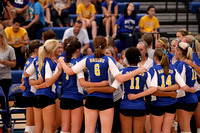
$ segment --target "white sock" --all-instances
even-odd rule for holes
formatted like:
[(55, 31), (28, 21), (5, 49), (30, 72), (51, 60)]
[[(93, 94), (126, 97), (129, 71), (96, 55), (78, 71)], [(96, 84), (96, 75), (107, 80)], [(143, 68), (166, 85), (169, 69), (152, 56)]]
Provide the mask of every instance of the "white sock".
[(34, 130), (35, 126), (26, 126), (25, 129), (26, 132), (30, 133), (34, 133)]
[(71, 132), (66, 132), (62, 131), (59, 133), (69, 133)]
[(200, 133), (200, 128), (197, 128), (197, 133)]

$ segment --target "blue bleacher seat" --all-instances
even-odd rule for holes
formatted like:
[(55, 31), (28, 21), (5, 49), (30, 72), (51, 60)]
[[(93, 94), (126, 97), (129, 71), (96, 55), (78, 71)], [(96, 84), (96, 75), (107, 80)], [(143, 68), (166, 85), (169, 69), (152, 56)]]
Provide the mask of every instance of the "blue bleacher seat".
[[(123, 13), (126, 6), (126, 4), (129, 4), (126, 2), (122, 2), (124, 3), (118, 3), (118, 14), (119, 14)], [(136, 13), (138, 13), (140, 8), (140, 4), (138, 3), (134, 3), (134, 8), (135, 6)]]
[(11, 70), (12, 82), (12, 84), (21, 83), (21, 81), (22, 75), (24, 71), (22, 70)]
[(198, 8), (200, 8), (200, 2), (189, 2), (189, 6), (191, 13), (196, 13)]
[(45, 27), (39, 30), (38, 31), (36, 35), (36, 39), (41, 39), (42, 37), (42, 32), (52, 29), (56, 34), (57, 39), (62, 39), (63, 37), (63, 35), (66, 29), (71, 28), (69, 27)]

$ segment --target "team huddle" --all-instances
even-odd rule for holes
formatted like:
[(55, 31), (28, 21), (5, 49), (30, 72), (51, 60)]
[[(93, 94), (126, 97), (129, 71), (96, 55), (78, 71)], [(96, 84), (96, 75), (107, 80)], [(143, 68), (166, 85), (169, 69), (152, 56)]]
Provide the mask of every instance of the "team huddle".
[[(114, 58), (106, 55), (107, 44), (106, 39), (102, 36), (97, 36), (93, 42), (95, 51), (94, 54), (85, 56), (79, 62), (78, 58), (81, 53), (81, 44), (76, 37), (70, 37), (64, 40), (63, 45), (64, 52), (59, 56), (55, 56), (55, 52), (61, 44), (57, 40), (53, 39), (46, 40), (43, 46), (38, 40), (32, 41), (27, 47), (26, 53), (27, 61), (24, 70), (23, 82), (20, 87), (23, 91), (23, 100), (24, 104), (27, 108), (27, 122), (25, 131), (30, 133), (33, 132), (38, 133), (42, 132), (51, 133), (55, 132), (59, 125), (61, 125), (61, 133), (80, 132), (84, 117), (85, 124), (84, 128), (86, 133), (95, 132), (98, 117), (101, 119), (99, 124), (103, 133), (112, 132), (116, 127), (121, 125), (121, 132), (127, 132), (144, 133), (146, 116), (150, 114), (152, 133), (168, 132), (169, 133), (176, 114), (176, 120), (179, 123), (181, 132), (191, 132), (190, 125), (190, 120), (198, 105), (200, 98), (200, 91), (195, 89), (195, 84), (200, 84), (199, 73), (199, 67), (200, 63), (198, 51), (194, 51), (194, 46), (184, 42), (179, 42), (175, 49), (175, 54), (173, 55), (163, 48), (156, 48), (153, 57), (153, 66), (147, 68), (148, 64), (142, 66), (140, 63), (142, 54), (139, 47), (130, 47), (126, 50), (124, 62), (128, 66), (119, 70), (116, 62)], [(121, 124), (116, 125), (114, 102), (113, 97), (115, 97), (116, 92), (120, 94), (119, 110), (118, 114)], [(88, 93), (84, 102), (84, 89)], [(83, 73), (88, 73), (88, 81)], [(145, 97), (150, 97), (150, 103)], [(197, 129), (198, 133), (200, 132), (200, 129)]]

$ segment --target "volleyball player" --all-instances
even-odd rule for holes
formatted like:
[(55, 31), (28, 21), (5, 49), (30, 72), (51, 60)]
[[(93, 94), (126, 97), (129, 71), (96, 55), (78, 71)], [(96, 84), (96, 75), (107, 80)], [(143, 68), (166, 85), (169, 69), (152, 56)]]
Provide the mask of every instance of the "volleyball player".
[[(53, 128), (55, 113), (55, 88), (51, 86), (43, 88), (39, 89), (38, 89), (35, 87), (37, 89), (35, 93), (34, 100), (34, 104), (35, 110), (34, 108), (35, 118), (35, 132), (40, 133), (43, 131), (43, 124), (44, 126), (44, 132), (53, 133)], [(25, 76), (28, 76), (34, 73), (35, 70), (37, 78), (38, 80), (40, 76), (41, 77), (46, 81), (53, 75), (54, 67), (53, 60), (52, 62), (51, 58), (53, 55), (54, 50), (58, 47), (58, 41), (53, 39), (49, 39), (51, 40), (47, 40), (44, 45), (39, 48), (39, 56), (38, 60), (35, 60), (32, 65), (30, 65), (26, 71)]]

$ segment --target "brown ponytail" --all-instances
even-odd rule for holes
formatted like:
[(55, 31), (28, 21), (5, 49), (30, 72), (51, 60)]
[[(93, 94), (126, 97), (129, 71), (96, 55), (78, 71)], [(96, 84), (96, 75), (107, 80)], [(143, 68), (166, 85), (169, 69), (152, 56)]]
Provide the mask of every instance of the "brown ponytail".
[(169, 71), (169, 65), (170, 65), (166, 50), (167, 49), (157, 48), (154, 53), (154, 56), (156, 56), (160, 62), (161, 65), (164, 70), (164, 74), (167, 75), (168, 75)]
[[(79, 39), (73, 38), (73, 40), (72, 38), (68, 44), (64, 44), (65, 46), (65, 50), (66, 62), (69, 63), (72, 57), (72, 56), (76, 51), (76, 50), (81, 48), (81, 43), (77, 40)], [(63, 42), (66, 43), (66, 41)]]
[(40, 43), (40, 41), (38, 40), (33, 40), (33, 42), (32, 40), (28, 46), (28, 43), (25, 51), (25, 57), (27, 60), (30, 56), (32, 52), (34, 52), (35, 49), (38, 48), (44, 44)]
[(94, 53), (95, 58), (102, 58), (100, 57), (104, 56), (104, 50), (106, 46), (106, 39), (102, 36), (98, 36), (94, 39), (93, 43), (95, 45), (93, 46), (95, 50)]

